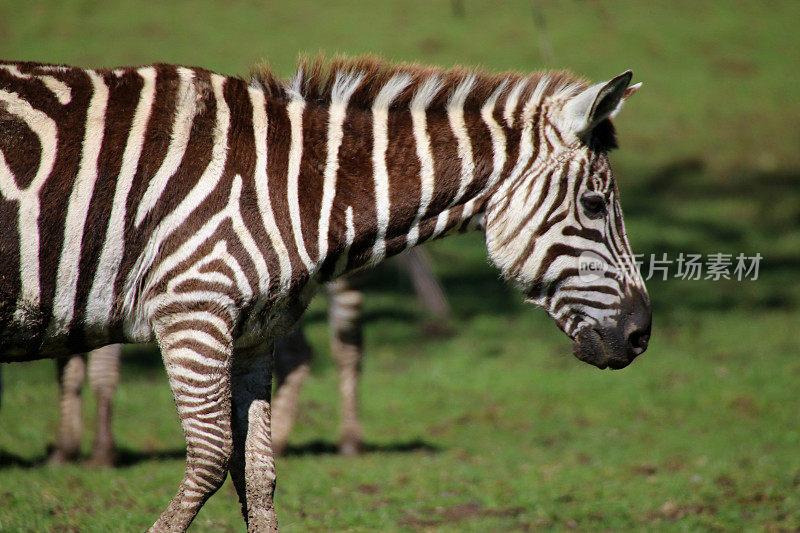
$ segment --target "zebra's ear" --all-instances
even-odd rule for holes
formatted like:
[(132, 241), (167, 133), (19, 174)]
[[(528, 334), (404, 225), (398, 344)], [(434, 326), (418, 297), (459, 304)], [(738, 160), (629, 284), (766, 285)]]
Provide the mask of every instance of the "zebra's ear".
[(563, 124), (581, 138), (587, 134), (605, 119), (615, 117), (621, 109), (623, 102), (642, 85), (638, 84), (629, 87), (633, 73), (629, 70), (608, 81), (597, 84), (586, 89), (569, 100), (562, 109), (563, 119)]
[(639, 82), (626, 88), (621, 99), (614, 110), (609, 114), (608, 118), (612, 119), (616, 117), (622, 108), (624, 103), (627, 99), (641, 88), (642, 84), (643, 83)]

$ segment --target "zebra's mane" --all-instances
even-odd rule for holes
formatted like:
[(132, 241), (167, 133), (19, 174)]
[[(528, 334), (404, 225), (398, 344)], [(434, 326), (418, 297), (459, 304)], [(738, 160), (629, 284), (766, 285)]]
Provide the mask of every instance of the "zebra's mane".
[(375, 56), (368, 55), (354, 58), (338, 57), (328, 60), (323, 56), (299, 58), (296, 75), (289, 80), (278, 78), (265, 63), (254, 67), (251, 72), (251, 84), (264, 90), (270, 98), (302, 98), (308, 103), (329, 104), (343, 90), (352, 91), (348, 105), (369, 109), (375, 105), (378, 96), (391, 80), (402, 90), (390, 101), (393, 108), (414, 105), (414, 100), (425, 100), (427, 110), (446, 107), (451, 99), (459, 101), (465, 110), (479, 109), (491, 97), (498, 97), (516, 92), (515, 98), (522, 104), (534, 95), (540, 98), (556, 94), (573, 94), (587, 87), (586, 81), (568, 71), (539, 71), (529, 74), (514, 72), (492, 73), (476, 68), (455, 67), (447, 69), (412, 63), (393, 63)]

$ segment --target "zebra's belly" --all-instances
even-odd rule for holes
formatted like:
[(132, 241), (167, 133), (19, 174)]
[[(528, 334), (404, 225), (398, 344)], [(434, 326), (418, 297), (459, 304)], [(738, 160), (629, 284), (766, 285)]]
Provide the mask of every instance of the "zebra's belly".
[(63, 357), (78, 353), (83, 353), (109, 344), (122, 343), (141, 343), (153, 341), (152, 329), (146, 324), (136, 324), (135, 328), (121, 320), (112, 321), (102, 328), (87, 327), (83, 324), (69, 327), (56, 327), (62, 322), (63, 317), (46, 314), (32, 306), (23, 306), (14, 301), (13, 306), (0, 304), (0, 358), (0, 362), (14, 362)]

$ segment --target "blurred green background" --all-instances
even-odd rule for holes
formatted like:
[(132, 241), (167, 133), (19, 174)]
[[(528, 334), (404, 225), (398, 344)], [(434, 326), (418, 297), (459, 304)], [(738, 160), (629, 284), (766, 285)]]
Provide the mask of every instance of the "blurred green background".
[[(280, 459), (277, 501), (283, 530), (634, 530), (800, 530), (800, 341), (798, 337), (800, 293), (800, 78), (800, 3), (791, 0), (766, 2), (570, 0), (566, 1), (404, 0), (367, 2), (145, 1), (1, 1), (0, 6), (0, 58), (99, 66), (168, 62), (198, 65), (244, 76), (253, 63), (267, 59), (278, 73), (290, 75), (298, 52), (378, 53), (390, 59), (527, 71), (565, 67), (599, 82), (630, 68), (644, 85), (616, 121), (622, 148), (612, 154), (633, 252), (647, 254), (726, 253), (764, 256), (757, 281), (649, 281), (655, 323), (650, 350), (625, 371), (601, 373), (570, 356), (570, 343), (541, 311), (522, 305), (520, 296), (502, 283), (487, 262), (480, 235), (453, 238), (427, 247), (454, 309), (451, 337), (433, 336), (405, 277), (389, 267), (372, 274), (365, 305), (368, 319), (362, 404), (368, 452), (359, 458), (336, 457), (338, 405), (335, 370), (328, 356), (324, 298), (311, 304), (308, 333), (319, 354), (305, 392), (289, 458)], [(54, 439), (58, 401), (52, 361), (4, 367), (6, 388), (0, 420), (0, 525), (1, 531), (141, 531), (151, 523), (173, 495), (183, 470), (183, 440), (157, 353), (146, 347), (129, 347), (117, 396), (115, 428), (123, 466), (111, 471), (43, 465), (46, 449)], [(227, 485), (205, 506), (194, 526), (196, 531), (243, 530), (233, 492)], [(91, 394), (87, 394), (86, 425), (91, 429)]]

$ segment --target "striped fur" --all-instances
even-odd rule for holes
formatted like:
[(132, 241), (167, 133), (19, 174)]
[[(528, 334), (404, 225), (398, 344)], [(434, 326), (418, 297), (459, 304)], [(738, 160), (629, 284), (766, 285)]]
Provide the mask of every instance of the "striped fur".
[[(490, 259), (576, 341), (576, 355), (599, 366), (622, 366), (636, 355), (625, 342), (649, 336), (649, 306), (643, 285), (631, 262), (613, 178), (596, 131), (609, 131), (608, 120), (628, 93), (629, 73), (593, 88), (566, 73), (502, 74), (401, 65), (366, 59), (304, 62), (288, 83), (260, 69), (249, 82), (194, 68), (160, 65), (99, 71), (29, 63), (0, 65), (0, 349), (6, 362), (61, 356), (114, 342), (159, 342), (187, 440), (187, 469), (178, 493), (153, 530), (184, 530), (230, 469), (251, 531), (277, 528), (272, 499), (275, 478), (271, 450), (268, 346), (295, 322), (321, 283), (450, 232), (484, 227)], [(576, 275), (575, 257), (587, 249), (600, 255), (609, 269), (599, 282), (587, 284)], [(604, 213), (588, 216), (581, 203), (586, 195), (599, 196)]]

